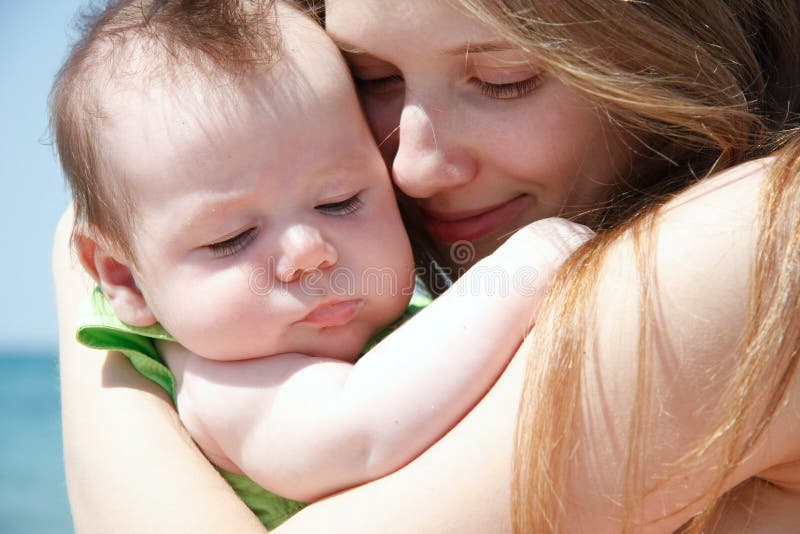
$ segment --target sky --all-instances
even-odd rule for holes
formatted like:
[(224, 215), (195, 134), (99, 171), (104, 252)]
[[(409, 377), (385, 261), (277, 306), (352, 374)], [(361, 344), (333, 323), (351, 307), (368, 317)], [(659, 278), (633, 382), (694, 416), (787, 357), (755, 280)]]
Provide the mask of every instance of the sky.
[(45, 352), (53, 354), (57, 346), (56, 318), (50, 264), (53, 230), (69, 199), (57, 159), (48, 138), (47, 98), (53, 78), (66, 55), (67, 48), (75, 36), (72, 23), (74, 15), (86, 0), (0, 0), (2, 16), (0, 20), (0, 182), (4, 190), (0, 200), (0, 352), (37, 353)]

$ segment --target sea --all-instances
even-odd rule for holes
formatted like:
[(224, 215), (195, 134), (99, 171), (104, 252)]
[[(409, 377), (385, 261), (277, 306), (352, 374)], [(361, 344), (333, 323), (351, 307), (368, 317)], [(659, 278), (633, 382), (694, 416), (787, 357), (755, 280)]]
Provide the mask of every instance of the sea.
[(60, 415), (60, 404), (57, 355), (55, 350), (21, 355), (20, 351), (0, 351), (0, 534), (74, 534), (67, 497), (63, 461)]

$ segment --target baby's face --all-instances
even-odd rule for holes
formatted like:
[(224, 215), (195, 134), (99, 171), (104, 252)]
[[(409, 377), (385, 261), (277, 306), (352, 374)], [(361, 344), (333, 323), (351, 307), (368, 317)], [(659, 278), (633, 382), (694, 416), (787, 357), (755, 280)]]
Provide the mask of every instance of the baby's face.
[(213, 95), (207, 84), (182, 83), (180, 89), (159, 84), (117, 93), (104, 143), (112, 170), (124, 175), (124, 184), (134, 200), (136, 219), (133, 247), (139, 263), (135, 279), (156, 317), (180, 342), (197, 353), (214, 359), (237, 359), (291, 352), (346, 359), (354, 357), (371, 335), (404, 311), (413, 283), (413, 261), (387, 172), (361, 113), (345, 65), (324, 33), (311, 23), (283, 11), (282, 24), (284, 52), (280, 61), (264, 73), (252, 75), (243, 88), (228, 89), (225, 96)]

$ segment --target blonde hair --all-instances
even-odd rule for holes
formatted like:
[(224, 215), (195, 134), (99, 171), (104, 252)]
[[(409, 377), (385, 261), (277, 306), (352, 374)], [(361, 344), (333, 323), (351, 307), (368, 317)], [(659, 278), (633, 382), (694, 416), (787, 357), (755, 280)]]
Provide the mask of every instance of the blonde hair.
[(102, 239), (130, 261), (135, 262), (130, 240), (134, 219), (133, 199), (110, 176), (103, 159), (100, 132), (106, 112), (106, 98), (113, 89), (102, 76), (113, 76), (124, 69), (133, 49), (146, 51), (147, 72), (136, 72), (137, 77), (173, 75), (177, 67), (188, 66), (207, 78), (223, 78), (233, 82), (256, 65), (270, 65), (279, 51), (279, 37), (273, 17), (273, 0), (117, 0), (109, 2), (97, 11), (83, 13), (80, 36), (56, 77), (50, 96), (51, 125), (63, 170), (72, 192), (76, 218), (73, 234), (91, 232), (95, 238)]
[(562, 1), (508, 0), (501, 1), (461, 0), (460, 4), (471, 14), (509, 41), (530, 52), (550, 74), (588, 94), (619, 130), (637, 141), (631, 146), (639, 173), (623, 182), (614, 197), (583, 221), (597, 227), (611, 227), (626, 219), (653, 199), (678, 190), (714, 170), (718, 170), (763, 153), (765, 133), (783, 128), (800, 105), (798, 61), (800, 30), (796, 21), (799, 9), (794, 0), (779, 0), (769, 3), (738, 0), (692, 3), (690, 8), (681, 0), (638, 1), (604, 0), (566, 0)]
[[(610, 202), (585, 215), (583, 220), (601, 230), (597, 238), (586, 244), (563, 267), (539, 318), (518, 419), (512, 503), (516, 533), (557, 531), (562, 524), (564, 491), (582, 378), (598, 275), (606, 251), (622, 234), (632, 234), (643, 284), (641, 314), (648, 314), (650, 240), (660, 205), (672, 194), (715, 172), (774, 150), (776, 136), (796, 124), (800, 95), (800, 8), (795, 0), (765, 2), (712, 0), (688, 4), (678, 0), (638, 1), (606, 0), (459, 0), (463, 9), (506, 39), (530, 52), (552, 75), (588, 94), (619, 129), (633, 135), (637, 166), (645, 173), (624, 181)], [(787, 144), (765, 188), (760, 207), (762, 219), (748, 325), (738, 363), (722, 397), (723, 415), (706, 437), (681, 461), (687, 466), (714, 445), (723, 451), (716, 475), (687, 530), (700, 531), (707, 525), (720, 501), (724, 482), (762, 433), (783, 396), (796, 367), (800, 343), (800, 225), (797, 218), (800, 200), (800, 139)], [(622, 530), (630, 530), (641, 516), (641, 461), (645, 411), (650, 391), (648, 370), (652, 334), (649, 320), (641, 320), (636, 397), (629, 435)], [(766, 403), (756, 403), (761, 391), (768, 391)], [(751, 431), (745, 425), (751, 421), (758, 421)], [(548, 364), (535, 365), (545, 357)]]

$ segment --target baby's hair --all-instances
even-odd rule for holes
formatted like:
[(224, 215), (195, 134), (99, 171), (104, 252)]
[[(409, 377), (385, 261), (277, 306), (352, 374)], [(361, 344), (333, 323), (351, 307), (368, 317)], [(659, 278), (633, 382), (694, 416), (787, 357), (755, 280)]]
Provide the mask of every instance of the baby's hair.
[(135, 262), (130, 236), (135, 222), (132, 198), (108, 176), (109, 170), (103, 160), (99, 133), (107, 113), (103, 96), (114, 90), (114, 78), (125, 76), (169, 78), (188, 66), (193, 76), (210, 81), (235, 82), (256, 67), (268, 66), (275, 61), (280, 51), (280, 37), (275, 20), (274, 0), (113, 0), (80, 15), (80, 36), (56, 77), (50, 96), (51, 125), (63, 170), (72, 191), (75, 213), (74, 235), (90, 233), (95, 239), (101, 239), (127, 260)]

